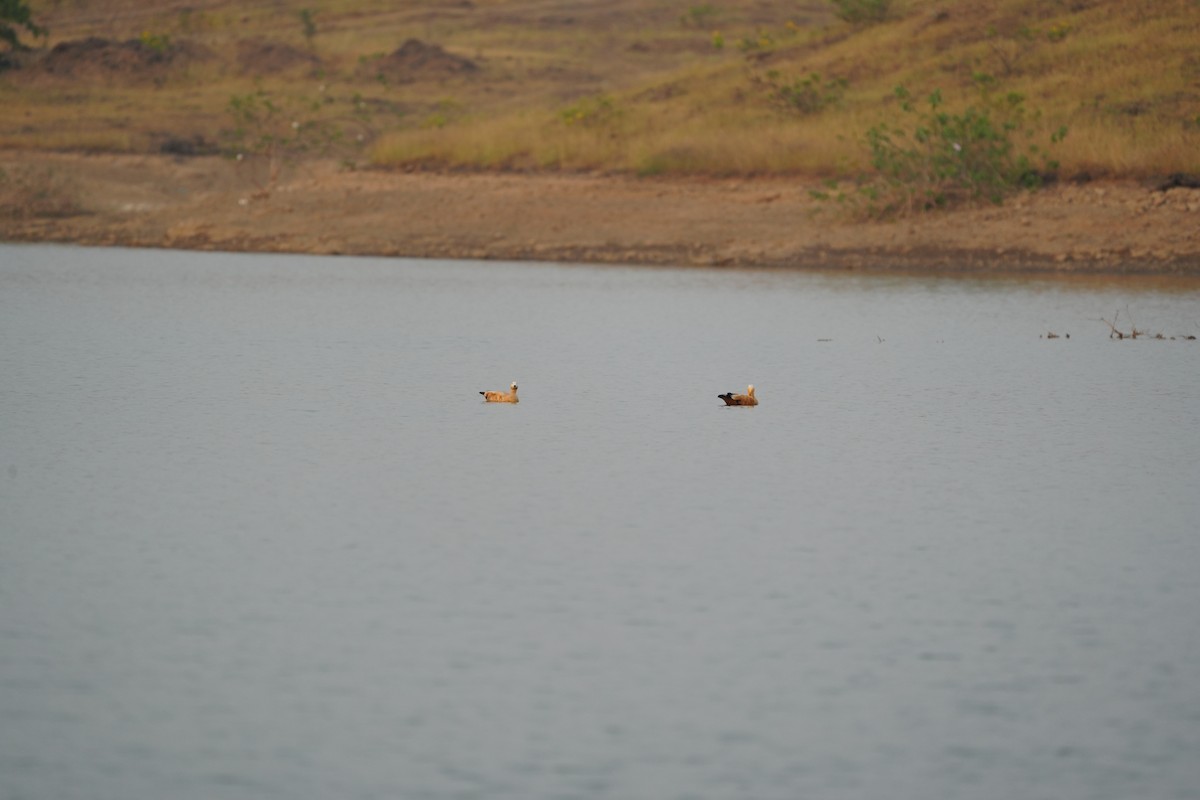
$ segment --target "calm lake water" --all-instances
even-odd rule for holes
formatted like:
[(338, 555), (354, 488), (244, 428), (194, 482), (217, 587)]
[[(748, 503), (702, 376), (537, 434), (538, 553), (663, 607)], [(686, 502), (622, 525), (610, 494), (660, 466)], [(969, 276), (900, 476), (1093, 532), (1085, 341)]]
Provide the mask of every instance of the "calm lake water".
[[(1200, 335), (1198, 284), (961, 279), (190, 253), (0, 245), (0, 797), (4, 800), (341, 800), (414, 798), (679, 800), (1200, 799), (1200, 341), (1111, 340), (1103, 317), (1165, 335)], [(756, 384), (758, 408), (724, 408), (716, 394)], [(516, 382), (520, 405), (485, 405), (477, 392)]]

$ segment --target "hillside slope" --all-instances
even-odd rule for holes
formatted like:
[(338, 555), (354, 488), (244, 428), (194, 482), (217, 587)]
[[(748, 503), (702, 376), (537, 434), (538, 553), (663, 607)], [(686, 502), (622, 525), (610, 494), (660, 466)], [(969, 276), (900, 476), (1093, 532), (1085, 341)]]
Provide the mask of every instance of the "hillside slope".
[(280, 158), (326, 153), (360, 163), (513, 169), (611, 170), (645, 174), (852, 174), (865, 166), (864, 132), (900, 115), (891, 90), (902, 83), (918, 95), (940, 89), (950, 109), (980, 102), (976, 77), (991, 75), (993, 91), (1024, 94), (1029, 132), (1040, 142), (1065, 125), (1070, 135), (1054, 154), (1066, 176), (1150, 177), (1200, 169), (1200, 4), (1192, 0), (1088, 0), (896, 1), (890, 19), (874, 26), (855, 26), (839, 21), (826, 1), (741, 0), (694, 5), (656, 0), (465, 0), (461, 2), (341, 0), (305, 17), (303, 1), (78, 0), (69, 4), (40, 0), (30, 4), (51, 37), (0, 77), (0, 147), (85, 151), (190, 153), (240, 149)]
[(893, 89), (903, 84), (918, 98), (938, 90), (952, 112), (983, 103), (981, 80), (992, 99), (1014, 93), (1024, 97), (1025, 127), (1032, 140), (1049, 146), (1052, 132), (1067, 128), (1068, 141), (1053, 154), (1067, 176), (1145, 177), (1200, 168), (1200, 5), (1190, 0), (1082, 0), (1052, 3), (1010, 0), (985, 3), (914, 0), (897, 4), (893, 19), (867, 27), (829, 21), (801, 26), (782, 16), (772, 24), (695, 34), (709, 49), (670, 75), (648, 75), (638, 85), (547, 110), (521, 108), (505, 115), (474, 115), (448, 130), (403, 129), (386, 138), (375, 151), (380, 162), (619, 169), (642, 173), (759, 174), (799, 173), (840, 176), (861, 169), (867, 159), (864, 135), (871, 126), (901, 119)]

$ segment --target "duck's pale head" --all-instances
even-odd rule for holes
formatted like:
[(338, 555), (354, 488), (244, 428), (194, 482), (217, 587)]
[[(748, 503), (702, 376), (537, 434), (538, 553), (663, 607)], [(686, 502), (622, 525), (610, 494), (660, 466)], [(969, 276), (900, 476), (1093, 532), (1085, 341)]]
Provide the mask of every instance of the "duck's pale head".
[(755, 395), (755, 387), (752, 385), (748, 385), (747, 394), (752, 397)]

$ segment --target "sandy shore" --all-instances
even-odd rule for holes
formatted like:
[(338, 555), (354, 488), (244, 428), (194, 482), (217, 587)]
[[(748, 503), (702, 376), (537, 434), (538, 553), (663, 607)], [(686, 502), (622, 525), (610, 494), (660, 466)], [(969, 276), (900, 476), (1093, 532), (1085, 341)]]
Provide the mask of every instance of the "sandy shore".
[(40, 176), (71, 201), (72, 209), (0, 194), (0, 239), (188, 249), (654, 264), (798, 267), (998, 273), (1015, 272), (1200, 276), (1200, 189), (1157, 190), (1154, 186), (1112, 182), (1056, 186), (1014, 199), (1003, 206), (946, 212), (887, 222), (856, 222), (810, 196), (812, 186), (799, 179), (670, 180), (588, 175), (410, 173), (345, 169), (329, 162), (293, 166), (270, 194), (262, 194), (234, 162), (218, 158), (49, 154), (4, 151), (0, 158), (11, 191), (14, 176)]

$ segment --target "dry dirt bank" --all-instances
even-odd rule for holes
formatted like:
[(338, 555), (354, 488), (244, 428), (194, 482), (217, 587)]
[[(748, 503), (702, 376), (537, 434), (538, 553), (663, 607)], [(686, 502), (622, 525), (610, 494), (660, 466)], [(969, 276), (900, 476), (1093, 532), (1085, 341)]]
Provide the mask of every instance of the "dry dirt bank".
[[(1101, 274), (1200, 275), (1200, 190), (1176, 188), (1166, 192), (1132, 182), (1059, 186), (994, 207), (927, 215), (893, 222), (867, 223), (846, 220), (811, 198), (806, 184), (798, 179), (668, 180), (582, 175), (441, 174), (343, 170), (327, 162), (294, 167), (269, 196), (254, 196), (255, 186), (224, 159), (0, 152), (0, 167), (8, 177), (0, 187), (0, 239), (189, 249), (697, 265), (759, 265), (896, 270)], [(39, 180), (49, 188), (39, 199), (29, 193)]]

